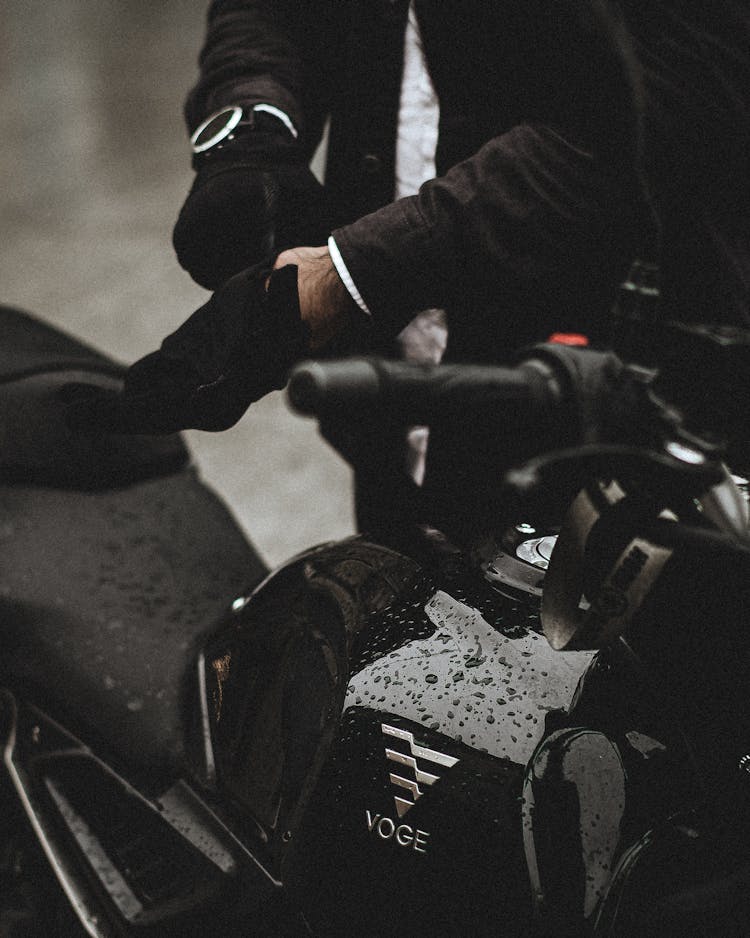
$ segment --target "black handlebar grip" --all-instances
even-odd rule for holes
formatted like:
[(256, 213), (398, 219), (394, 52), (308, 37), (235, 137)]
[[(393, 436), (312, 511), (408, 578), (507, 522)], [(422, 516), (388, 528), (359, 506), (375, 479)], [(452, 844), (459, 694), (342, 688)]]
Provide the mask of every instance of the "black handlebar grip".
[(388, 411), (391, 417), (407, 424), (428, 424), (434, 419), (461, 418), (479, 410), (489, 416), (512, 418), (522, 421), (550, 415), (561, 398), (561, 389), (553, 370), (541, 359), (531, 358), (514, 367), (463, 365), (421, 365), (372, 359), (353, 359), (336, 362), (304, 362), (292, 371), (288, 393), (290, 403), (300, 413), (323, 417), (342, 408), (356, 413), (370, 407)]

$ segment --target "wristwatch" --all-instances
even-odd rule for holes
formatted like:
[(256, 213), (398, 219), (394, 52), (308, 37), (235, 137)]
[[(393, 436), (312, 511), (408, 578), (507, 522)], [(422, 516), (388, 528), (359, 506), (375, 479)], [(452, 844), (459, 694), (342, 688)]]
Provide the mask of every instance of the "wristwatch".
[(237, 105), (226, 106), (208, 117), (199, 125), (190, 137), (190, 142), (193, 155), (203, 160), (215, 154), (235, 138), (238, 134), (265, 126), (269, 120), (277, 127), (279, 123), (296, 139), (298, 135), (293, 123), (284, 112), (272, 105), (260, 103), (252, 107), (244, 107)]

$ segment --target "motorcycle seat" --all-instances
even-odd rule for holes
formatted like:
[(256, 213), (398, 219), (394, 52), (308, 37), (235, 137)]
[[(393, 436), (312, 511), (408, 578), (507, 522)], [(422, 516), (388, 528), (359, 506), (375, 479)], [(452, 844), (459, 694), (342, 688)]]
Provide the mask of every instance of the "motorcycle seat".
[[(0, 486), (0, 686), (9, 687), (19, 698), (30, 700), (131, 778), (134, 772), (149, 782), (183, 776), (196, 764), (191, 747), (192, 716), (197, 712), (198, 656), (204, 640), (230, 608), (231, 602), (265, 576), (266, 568), (221, 501), (202, 483), (191, 466), (173, 474), (106, 491), (86, 492), (24, 485)], [(196, 750), (201, 754), (203, 738), (199, 728)]]
[(265, 575), (265, 567), (221, 501), (201, 483), (180, 438), (88, 436), (72, 433), (66, 424), (62, 390), (73, 381), (115, 388), (122, 379), (122, 366), (16, 309), (0, 308), (0, 682), (46, 709), (55, 719), (116, 764), (151, 778), (183, 775), (191, 761), (188, 742), (200, 642), (238, 595)]
[(51, 487), (93, 490), (128, 484), (174, 471), (188, 461), (189, 454), (179, 436), (153, 437), (72, 431), (66, 422), (67, 404), (66, 390), (72, 385), (88, 385), (107, 390), (117, 390), (121, 385), (125, 368), (109, 358), (27, 314), (6, 306), (0, 307), (0, 481), (7, 483), (32, 483)]

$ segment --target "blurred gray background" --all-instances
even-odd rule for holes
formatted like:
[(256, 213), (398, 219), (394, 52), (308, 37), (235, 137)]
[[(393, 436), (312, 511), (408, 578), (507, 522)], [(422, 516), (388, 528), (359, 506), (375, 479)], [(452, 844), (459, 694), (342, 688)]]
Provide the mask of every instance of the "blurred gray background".
[[(183, 97), (194, 79), (208, 0), (2, 0), (0, 7), (0, 301), (32, 312), (128, 364), (151, 350), (209, 296), (177, 265), (171, 245), (171, 229), (192, 178), (182, 114)], [(291, 415), (279, 391), (253, 406), (236, 427), (221, 434), (190, 432), (187, 438), (205, 479), (224, 498), (267, 561), (272, 565), (311, 544), (353, 532), (350, 472), (343, 462), (318, 438), (313, 423)]]

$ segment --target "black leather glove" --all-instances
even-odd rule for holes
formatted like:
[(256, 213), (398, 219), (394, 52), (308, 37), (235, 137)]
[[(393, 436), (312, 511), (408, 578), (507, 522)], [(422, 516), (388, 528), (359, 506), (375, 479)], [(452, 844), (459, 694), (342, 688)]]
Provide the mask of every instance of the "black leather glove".
[(68, 422), (78, 430), (146, 434), (162, 434), (190, 428), (215, 431), (225, 429), (236, 423), (250, 405), (270, 391), (284, 386), (290, 366), (308, 353), (308, 330), (300, 316), (297, 285), (297, 266), (287, 266), (271, 273), (268, 292), (264, 286), (270, 272), (266, 263), (236, 274), (180, 327), (163, 341), (160, 350), (143, 357), (128, 370), (122, 395), (97, 395), (86, 399), (80, 394), (68, 414)]
[(276, 129), (277, 119), (270, 117), (259, 126), (240, 135), (209, 158), (196, 157), (194, 164), (198, 172), (173, 230), (173, 243), (180, 263), (200, 285), (214, 291), (235, 274), (260, 261), (271, 253), (292, 246), (323, 243), (330, 230), (325, 192), (308, 167), (295, 140), (283, 129)]

